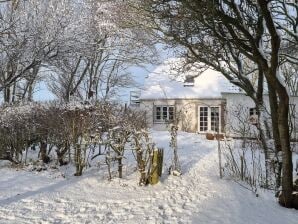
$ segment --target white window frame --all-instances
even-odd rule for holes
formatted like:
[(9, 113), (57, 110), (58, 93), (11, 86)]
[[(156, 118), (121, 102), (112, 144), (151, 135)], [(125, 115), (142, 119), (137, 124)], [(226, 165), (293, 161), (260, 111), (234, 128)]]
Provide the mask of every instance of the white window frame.
[[(153, 112), (153, 123), (165, 123), (173, 121), (175, 116), (175, 109), (174, 105), (154, 105)], [(160, 119), (157, 119), (157, 110), (158, 106), (160, 109)], [(170, 119), (170, 108), (173, 108), (173, 119)], [(166, 108), (166, 118), (164, 118), (163, 113), (163, 109)]]
[[(198, 132), (200, 133), (215, 132), (217, 131), (211, 130), (211, 108), (218, 108), (219, 118), (219, 131), (221, 134), (221, 106), (199, 106), (198, 109)], [(201, 118), (200, 114), (201, 108), (208, 108), (207, 111), (207, 130), (203, 131), (201, 131)]]
[[(210, 109), (210, 130), (213, 132), (220, 132), (221, 129), (219, 128), (221, 128), (220, 123), (220, 114), (221, 116), (220, 111), (220, 107), (218, 106), (211, 106)], [(213, 108), (217, 108), (218, 109), (218, 130), (213, 130), (212, 129), (212, 125), (213, 127), (212, 122), (212, 110)], [(216, 123), (217, 121), (215, 121), (215, 125)], [(216, 125), (215, 128), (216, 129)]]
[[(208, 119), (209, 120), (208, 116), (209, 118), (209, 108), (206, 106), (199, 106), (198, 115), (199, 117), (198, 121), (199, 119), (198, 126), (198, 130), (199, 132), (203, 132), (203, 133), (208, 131), (209, 123)], [(201, 121), (203, 124), (203, 122), (205, 123), (206, 121), (201, 119), (201, 109), (204, 108), (206, 109), (207, 108), (207, 130), (205, 130), (201, 131), (201, 127), (206, 127), (205, 125), (203, 126), (201, 126)], [(206, 117), (204, 116), (203, 116), (204, 118)]]
[(255, 107), (253, 108), (249, 108), (249, 120), (250, 124), (255, 125), (259, 124), (258, 123), (258, 112), (256, 108)]

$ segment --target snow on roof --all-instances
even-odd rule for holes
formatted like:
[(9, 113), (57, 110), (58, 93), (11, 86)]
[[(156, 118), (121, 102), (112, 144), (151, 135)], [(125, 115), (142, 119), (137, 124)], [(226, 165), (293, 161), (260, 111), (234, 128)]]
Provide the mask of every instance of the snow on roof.
[[(180, 59), (174, 58), (176, 59), (169, 59), (159, 66), (151, 73), (148, 76), (145, 80), (143, 89), (141, 93), (140, 99), (174, 99), (197, 98), (222, 98), (221, 92), (239, 92), (239, 88), (230, 83), (222, 74), (209, 68), (204, 68), (201, 63), (199, 68), (194, 66), (187, 69), (181, 69), (183, 61)], [(185, 85), (184, 80), (188, 77), (192, 76), (194, 77), (194, 85)]]

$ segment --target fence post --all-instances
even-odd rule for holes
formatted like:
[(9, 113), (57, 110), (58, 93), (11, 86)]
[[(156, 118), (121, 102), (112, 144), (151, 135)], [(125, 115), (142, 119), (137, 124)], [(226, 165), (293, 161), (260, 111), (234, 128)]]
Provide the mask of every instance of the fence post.
[(222, 162), (221, 153), (220, 138), (220, 132), (219, 127), (220, 129), (219, 120), (220, 122), (219, 117), (220, 116), (218, 112), (217, 121), (217, 134), (218, 148), (219, 164), (219, 170), (220, 178), (224, 177), (223, 176), (222, 169)]
[(240, 168), (241, 175), (240, 173), (241, 177), (242, 182), (244, 178), (244, 160), (243, 156), (240, 156), (241, 166), (241, 170)]
[(153, 152), (152, 163), (152, 167), (151, 174), (149, 180), (150, 184), (152, 184), (153, 185), (158, 183), (159, 182), (159, 178), (162, 174), (163, 158), (163, 152), (164, 152), (163, 148), (155, 148)]

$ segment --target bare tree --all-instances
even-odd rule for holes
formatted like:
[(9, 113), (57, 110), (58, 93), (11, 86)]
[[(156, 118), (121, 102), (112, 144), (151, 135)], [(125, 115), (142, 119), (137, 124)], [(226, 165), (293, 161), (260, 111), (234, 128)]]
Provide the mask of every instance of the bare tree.
[(145, 32), (129, 24), (130, 12), (131, 10), (126, 3), (119, 1), (100, 1), (88, 0), (85, 4), (77, 6), (80, 11), (80, 16), (76, 15), (75, 23), (72, 26), (76, 28), (71, 30), (69, 36), (75, 37), (76, 41), (70, 45), (66, 42), (61, 48), (65, 49), (69, 48), (69, 52), (57, 58), (52, 64), (56, 73), (51, 78), (50, 87), (57, 96), (69, 101), (70, 96), (85, 100), (96, 99), (105, 99), (115, 94), (117, 89), (127, 87), (133, 84), (131, 75), (128, 69), (131, 65), (141, 64), (149, 61), (153, 61), (154, 48)]
[(283, 64), (281, 68), (282, 68), (283, 74), (285, 79), (285, 83), (286, 83), (289, 89), (291, 95), (296, 96), (298, 96), (298, 64), (292, 64), (287, 62)]
[[(293, 187), (292, 172), (292, 155), (290, 147), (289, 128), (288, 123), (289, 97), (286, 86), (283, 84), (282, 75), (280, 71), (281, 60), (280, 56), (285, 42), (278, 29), (278, 22), (280, 18), (273, 12), (279, 8), (279, 1), (267, 1), (263, 0), (253, 1), (237, 1), (229, 0), (207, 1), (153, 1), (147, 0), (143, 5), (145, 13), (152, 21), (150, 25), (162, 33), (161, 38), (174, 46), (183, 46), (185, 50), (182, 53), (188, 58), (190, 62), (203, 62), (216, 70), (220, 71), (230, 80), (240, 87), (253, 99), (258, 101), (257, 105), (260, 106), (264, 82), (264, 78), (268, 81), (273, 130), (278, 130), (273, 133), (277, 148), (282, 150), (283, 154), (282, 193), (280, 197), (280, 203), (287, 207), (293, 207), (292, 198)], [(244, 63), (246, 61), (255, 66), (252, 66), (259, 71), (259, 80), (257, 88), (254, 88), (249, 78), (250, 73)], [(287, 35), (287, 38), (295, 43), (295, 36)], [(286, 20), (287, 16), (281, 17)], [(297, 2), (292, 4), (296, 6)], [(282, 24), (282, 27), (287, 27)], [(282, 34), (286, 35), (285, 31)]]
[[(33, 86), (40, 68), (45, 62), (50, 60), (58, 55), (58, 44), (64, 36), (64, 29), (67, 24), (68, 8), (64, 5), (65, 1), (41, 1), (33, 0), (31, 1), (18, 1), (12, 4), (9, 2), (1, 5), (0, 12), (0, 20), (1, 26), (5, 30), (0, 37), (0, 56), (1, 60), (0, 79), (0, 91), (4, 91), (4, 98), (7, 102), (15, 100), (17, 96), (24, 99), (27, 93), (29, 100), (32, 98)], [(20, 7), (14, 7), (16, 3)]]

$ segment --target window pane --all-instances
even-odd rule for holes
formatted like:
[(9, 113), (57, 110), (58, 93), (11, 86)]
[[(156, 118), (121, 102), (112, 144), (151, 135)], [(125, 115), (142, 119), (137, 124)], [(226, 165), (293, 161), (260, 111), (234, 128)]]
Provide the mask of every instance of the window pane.
[(199, 130), (202, 131), (207, 131), (208, 129), (208, 107), (200, 107), (200, 125)]
[(254, 125), (258, 124), (258, 117), (259, 113), (257, 112), (256, 108), (250, 108), (249, 111), (249, 119), (250, 123)]
[(167, 120), (168, 118), (168, 108), (167, 107), (163, 107), (162, 110), (162, 119)]
[(250, 116), (254, 115), (254, 108), (250, 108), (249, 110), (249, 114)]
[(254, 115), (258, 115), (258, 113), (256, 109), (257, 108), (250, 108), (249, 110), (249, 114), (250, 116)]
[(156, 106), (155, 109), (155, 120), (161, 120), (161, 107)]
[(219, 126), (219, 107), (211, 107), (211, 118), (210, 116), (211, 122), (211, 130), (214, 131), (218, 132), (219, 128), (218, 130)]

